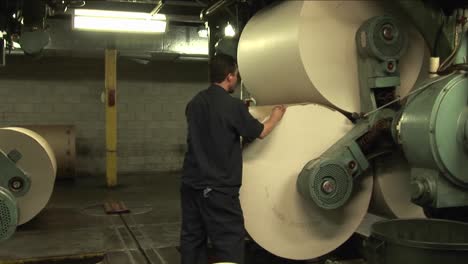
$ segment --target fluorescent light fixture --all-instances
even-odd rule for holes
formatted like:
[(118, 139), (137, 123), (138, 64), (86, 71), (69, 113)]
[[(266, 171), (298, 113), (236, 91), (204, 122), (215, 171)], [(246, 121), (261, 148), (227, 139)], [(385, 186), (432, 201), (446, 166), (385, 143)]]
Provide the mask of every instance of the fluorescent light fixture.
[(138, 12), (115, 11), (102, 10), (92, 9), (75, 9), (75, 13), (74, 11), (75, 16), (99, 17), (117, 18), (134, 19), (149, 19), (162, 20), (166, 20), (166, 16), (163, 14), (156, 14), (152, 16), (150, 13)]
[(12, 44), (13, 44), (13, 48), (17, 49), (21, 49), (21, 45), (18, 43), (13, 41)]
[(177, 43), (173, 46), (173, 50), (176, 52), (180, 54), (191, 55), (208, 55), (208, 46), (206, 41), (200, 41), (193, 43), (189, 44), (185, 43), (186, 42)]
[(229, 22), (225, 28), (224, 33), (225, 31), (225, 36), (230, 37), (234, 37), (236, 33), (235, 32), (234, 28), (233, 27)]
[(208, 29), (204, 28), (200, 29), (199, 28), (198, 33), (199, 37), (204, 38), (208, 38)]
[(83, 30), (117, 32), (142, 33), (161, 33), (166, 31), (166, 16), (162, 14), (156, 14), (152, 17), (149, 13), (135, 12), (113, 11), (85, 9), (75, 9), (73, 20), (73, 29)]

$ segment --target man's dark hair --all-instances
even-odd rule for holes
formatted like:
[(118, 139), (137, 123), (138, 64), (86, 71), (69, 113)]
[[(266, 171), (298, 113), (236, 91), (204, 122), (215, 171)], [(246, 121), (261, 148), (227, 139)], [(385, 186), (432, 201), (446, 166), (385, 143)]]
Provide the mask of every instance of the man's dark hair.
[(219, 83), (223, 81), (227, 76), (227, 75), (231, 73), (233, 74), (236, 72), (237, 68), (237, 64), (234, 58), (228, 55), (222, 54), (216, 54), (210, 61), (210, 81), (213, 83)]

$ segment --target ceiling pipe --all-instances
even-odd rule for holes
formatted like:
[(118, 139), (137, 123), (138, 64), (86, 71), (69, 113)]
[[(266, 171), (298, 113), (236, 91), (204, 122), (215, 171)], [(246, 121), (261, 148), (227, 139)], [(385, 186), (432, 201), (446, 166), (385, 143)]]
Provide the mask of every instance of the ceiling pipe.
[(163, 7), (166, 1), (164, 0), (159, 0), (154, 9), (150, 12), (150, 16), (152, 17), (159, 13)]
[(236, 2), (236, 0), (221, 0), (217, 2), (216, 2), (202, 11), (200, 16), (202, 20), (206, 20), (218, 12), (223, 8), (228, 6)]

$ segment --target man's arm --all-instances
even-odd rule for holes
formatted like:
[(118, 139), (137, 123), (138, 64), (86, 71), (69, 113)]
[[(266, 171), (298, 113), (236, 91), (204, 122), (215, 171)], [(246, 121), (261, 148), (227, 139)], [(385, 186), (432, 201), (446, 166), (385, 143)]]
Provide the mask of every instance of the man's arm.
[(257, 138), (265, 138), (274, 128), (277, 124), (282, 118), (286, 109), (284, 106), (278, 106), (274, 107), (268, 120), (262, 124), (250, 114), (247, 107), (239, 100), (237, 107), (237, 113), (233, 119), (232, 125), (240, 136), (247, 139), (247, 141), (252, 141)]
[(263, 123), (264, 127), (262, 132), (258, 138), (263, 139), (269, 135), (283, 117), (286, 110), (286, 106), (275, 106), (272, 111), (270, 117), (264, 122)]

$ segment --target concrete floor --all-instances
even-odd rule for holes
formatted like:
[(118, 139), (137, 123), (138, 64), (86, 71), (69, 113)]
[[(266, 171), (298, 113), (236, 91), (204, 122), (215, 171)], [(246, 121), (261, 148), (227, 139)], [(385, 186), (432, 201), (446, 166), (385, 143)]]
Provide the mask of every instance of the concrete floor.
[[(118, 264), (179, 264), (180, 258), (177, 249), (179, 239), (180, 217), (179, 192), (179, 175), (172, 173), (161, 173), (153, 175), (137, 175), (121, 176), (119, 180), (120, 184), (117, 188), (110, 190), (105, 187), (103, 177), (79, 177), (72, 181), (57, 181), (53, 195), (47, 207), (36, 218), (24, 225), (20, 226), (14, 236), (0, 246), (0, 263), (9, 260), (15, 261), (27, 259), (34, 260), (26, 263), (47, 263), (50, 257), (67, 256), (65, 261), (54, 263), (71, 263), (75, 257), (86, 254), (95, 254), (104, 256), (103, 263)], [(247, 245), (249, 257), (248, 263), (299, 263), (280, 259), (274, 257), (251, 242)], [(132, 212), (122, 216), (105, 214), (102, 204), (108, 200), (123, 201)], [(46, 259), (45, 261), (37, 262), (36, 259)]]
[[(108, 263), (148, 263), (154, 264), (165, 263), (179, 263), (179, 256), (176, 247), (178, 242), (180, 218), (179, 194), (178, 190), (179, 178), (176, 174), (163, 173), (156, 175), (144, 175), (124, 176), (120, 178), (120, 186), (109, 191), (104, 185), (104, 180), (96, 177), (86, 178), (78, 178), (74, 181), (57, 182), (53, 195), (47, 207), (36, 218), (24, 225), (19, 227), (14, 236), (0, 247), (0, 260), (12, 260), (38, 258), (43, 258), (53, 256), (69, 256), (94, 253), (106, 253), (106, 259)], [(131, 214), (123, 215), (123, 219), (117, 215), (105, 215), (102, 204), (107, 200), (123, 201), (131, 211)], [(138, 242), (147, 255), (145, 256), (139, 248)], [(132, 238), (132, 232), (136, 239)]]

